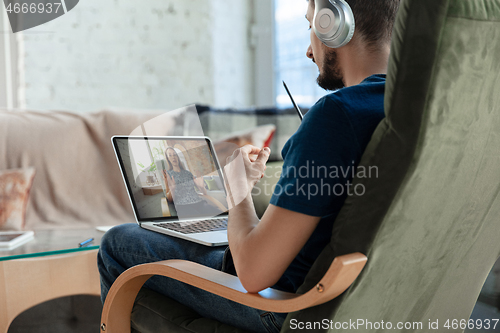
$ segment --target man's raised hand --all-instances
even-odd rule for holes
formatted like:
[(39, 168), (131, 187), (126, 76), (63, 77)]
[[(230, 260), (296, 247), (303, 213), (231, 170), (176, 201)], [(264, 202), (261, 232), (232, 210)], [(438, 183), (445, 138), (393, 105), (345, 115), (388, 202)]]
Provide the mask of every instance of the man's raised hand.
[(231, 156), (227, 158), (224, 170), (226, 179), (226, 183), (229, 193), (228, 203), (230, 209), (234, 207), (240, 203), (248, 196), (255, 185), (263, 176), (270, 153), (270, 149), (268, 148), (261, 149), (257, 147), (249, 145), (235, 150)]

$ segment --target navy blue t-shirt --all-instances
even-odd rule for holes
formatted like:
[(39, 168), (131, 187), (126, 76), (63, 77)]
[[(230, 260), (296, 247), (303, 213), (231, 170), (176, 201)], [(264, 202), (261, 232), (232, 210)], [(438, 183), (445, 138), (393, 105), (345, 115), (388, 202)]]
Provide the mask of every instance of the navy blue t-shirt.
[[(302, 283), (308, 271), (321, 252), (331, 239), (333, 224), (347, 196), (356, 193), (362, 195), (363, 188), (355, 188), (350, 184), (354, 174), (361, 171), (356, 167), (375, 129), (384, 116), (384, 99), (385, 75), (373, 75), (364, 80), (361, 84), (341, 89), (322, 98), (307, 112), (299, 129), (287, 142), (282, 151), (284, 163), (281, 176), (270, 202), (273, 205), (312, 216), (322, 217), (319, 224), (308, 241), (287, 269), (275, 288), (295, 292)], [(377, 176), (366, 173), (365, 176)]]

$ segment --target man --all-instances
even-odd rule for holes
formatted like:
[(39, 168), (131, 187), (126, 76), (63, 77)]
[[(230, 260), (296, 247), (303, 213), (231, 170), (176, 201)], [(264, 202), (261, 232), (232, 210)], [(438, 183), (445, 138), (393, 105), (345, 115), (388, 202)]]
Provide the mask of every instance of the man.
[[(295, 292), (300, 285), (315, 259), (330, 240), (333, 223), (346, 197), (354, 194), (350, 182), (353, 172), (375, 128), (384, 116), (383, 104), (385, 77), (390, 49), (390, 38), (399, 0), (348, 0), (356, 21), (356, 29), (352, 39), (347, 45), (334, 49), (324, 46), (313, 30), (307, 55), (319, 68), (318, 84), (328, 90), (339, 90), (320, 99), (308, 112), (298, 130), (285, 145), (282, 152), (284, 163), (282, 175), (268, 208), (260, 221), (256, 216), (250, 193), (246, 192), (229, 213), (228, 237), (235, 270), (243, 285), (250, 292), (257, 292), (268, 287)], [(227, 253), (222, 249), (214, 249), (143, 230), (133, 224), (111, 229), (103, 238), (99, 258), (103, 301), (114, 279), (127, 268), (141, 263), (169, 259), (185, 259), (198, 262), (217, 269), (230, 270), (227, 266)], [(202, 315), (254, 332), (272, 332), (280, 329), (285, 315), (270, 313), (242, 306), (197, 289), (165, 278), (153, 277), (146, 286), (192, 308)], [(233, 153), (233, 161), (237, 159), (246, 172), (246, 177), (236, 179), (231, 168), (227, 169), (229, 181), (251, 189), (263, 174), (270, 150), (246, 146)], [(310, 0), (306, 18), (312, 26), (315, 9), (315, 2)]]

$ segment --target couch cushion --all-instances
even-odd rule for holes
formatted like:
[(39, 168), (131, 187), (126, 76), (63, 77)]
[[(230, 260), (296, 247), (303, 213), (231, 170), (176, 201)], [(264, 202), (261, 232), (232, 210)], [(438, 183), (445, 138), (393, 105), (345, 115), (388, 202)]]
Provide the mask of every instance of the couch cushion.
[(34, 168), (26, 168), (24, 169), (19, 169), (0, 171), (0, 230), (22, 230), (24, 227), (26, 206), (29, 198), (29, 194), (35, 172)]

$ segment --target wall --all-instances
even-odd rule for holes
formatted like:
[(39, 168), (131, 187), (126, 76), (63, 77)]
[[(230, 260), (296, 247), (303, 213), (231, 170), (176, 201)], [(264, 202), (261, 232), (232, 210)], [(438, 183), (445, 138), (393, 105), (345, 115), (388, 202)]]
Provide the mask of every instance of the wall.
[(18, 102), (16, 96), (17, 91), (16, 87), (19, 86), (19, 78), (17, 74), (18, 60), (17, 56), (18, 55), (16, 35), (7, 32), (11, 32), (6, 11), (2, 11), (0, 14), (0, 28), (3, 33), (0, 34), (0, 107), (13, 108), (18, 107)]
[[(214, 104), (220, 107), (227, 107), (231, 106), (242, 107), (248, 106), (253, 104), (253, 51), (251, 43), (249, 39), (249, 25), (252, 19), (252, 7), (250, 1), (232, 0), (212, 0), (212, 21), (214, 25), (213, 43), (215, 47), (213, 49), (214, 89)], [(246, 22), (246, 24), (241, 24), (241, 22)]]
[(252, 11), (251, 0), (151, 0), (140, 2), (132, 0), (108, 1), (86, 0), (80, 2), (74, 9), (56, 20), (23, 32), (19, 41), (19, 60), (22, 65), (19, 73), (23, 83), (18, 88), (17, 100), (21, 107), (31, 109), (58, 109), (84, 112), (97, 110), (110, 106), (128, 108), (172, 110), (190, 103), (200, 103), (223, 107), (245, 107), (253, 104), (253, 56), (248, 34)]

